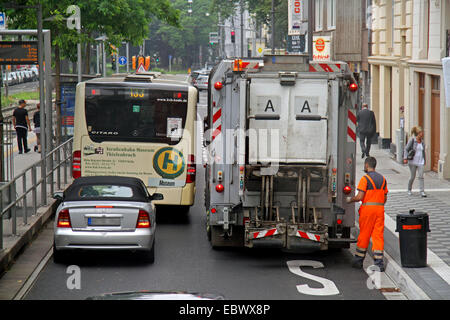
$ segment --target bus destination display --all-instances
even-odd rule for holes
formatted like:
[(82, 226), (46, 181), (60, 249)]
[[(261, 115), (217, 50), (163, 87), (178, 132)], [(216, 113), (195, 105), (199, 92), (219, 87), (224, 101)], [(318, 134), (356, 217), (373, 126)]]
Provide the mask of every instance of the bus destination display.
[(38, 56), (37, 41), (0, 41), (0, 64), (3, 65), (38, 64)]

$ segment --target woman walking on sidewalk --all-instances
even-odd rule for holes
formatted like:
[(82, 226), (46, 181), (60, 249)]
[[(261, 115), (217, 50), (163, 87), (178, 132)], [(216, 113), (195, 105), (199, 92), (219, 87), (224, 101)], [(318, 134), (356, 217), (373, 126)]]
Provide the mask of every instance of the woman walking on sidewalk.
[(426, 162), (425, 147), (423, 136), (424, 136), (423, 130), (420, 126), (412, 127), (411, 137), (407, 144), (405, 148), (404, 157), (404, 163), (408, 163), (410, 170), (410, 178), (408, 184), (408, 195), (412, 195), (412, 186), (416, 176), (416, 172), (418, 172), (418, 177), (421, 197), (425, 197), (427, 196), (424, 190), (424, 167)]

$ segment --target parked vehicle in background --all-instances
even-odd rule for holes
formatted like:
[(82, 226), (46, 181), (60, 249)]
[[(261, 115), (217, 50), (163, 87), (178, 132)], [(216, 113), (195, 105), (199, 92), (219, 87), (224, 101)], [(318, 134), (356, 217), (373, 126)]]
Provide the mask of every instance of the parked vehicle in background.
[(72, 185), (63, 192), (54, 194), (55, 199), (62, 201), (57, 208), (54, 226), (54, 234), (53, 257), (55, 262), (60, 262), (66, 252), (77, 249), (88, 250), (130, 250), (142, 253), (145, 260), (149, 262), (154, 262), (154, 248), (156, 226), (155, 221), (155, 208), (152, 200), (163, 200), (162, 194), (156, 193), (150, 195), (141, 179), (136, 178), (113, 176), (94, 176), (75, 179)]
[(211, 70), (204, 69), (200, 69), (198, 70), (192, 71), (190, 75), (190, 83), (195, 86), (197, 81), (197, 78), (201, 75), (209, 75), (210, 71)]
[(209, 76), (207, 75), (202, 74), (197, 77), (196, 82), (194, 86), (198, 88), (200, 90), (207, 90), (208, 88), (208, 82)]
[(14, 85), (15, 84), (15, 80), (13, 76), (9, 72), (8, 74), (4, 73), (3, 76), (3, 84), (4, 86), (6, 82), (8, 86)]

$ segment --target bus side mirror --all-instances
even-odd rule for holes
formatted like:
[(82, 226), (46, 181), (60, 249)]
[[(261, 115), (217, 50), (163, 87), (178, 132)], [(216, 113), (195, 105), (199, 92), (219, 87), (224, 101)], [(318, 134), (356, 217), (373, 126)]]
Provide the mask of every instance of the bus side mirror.
[(164, 200), (164, 198), (163, 194), (159, 193), (154, 193), (154, 194), (150, 196), (150, 200), (152, 201), (159, 200)]

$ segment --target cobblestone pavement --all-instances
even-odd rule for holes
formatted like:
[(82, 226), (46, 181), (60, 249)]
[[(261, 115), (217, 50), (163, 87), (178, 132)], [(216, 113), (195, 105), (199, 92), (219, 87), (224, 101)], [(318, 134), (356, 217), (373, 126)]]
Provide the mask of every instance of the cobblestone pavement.
[[(387, 149), (379, 149), (377, 145), (372, 145), (371, 153), (377, 160), (377, 171), (386, 177), (389, 191), (387, 203), (385, 207), (386, 213), (395, 223), (397, 214), (408, 213), (411, 208), (418, 212), (423, 212), (429, 215), (430, 228), (431, 232), (428, 235), (428, 268), (403, 268), (426, 293), (431, 299), (450, 299), (450, 181), (439, 179), (436, 173), (427, 171), (424, 175), (426, 198), (420, 196), (417, 179), (413, 182), (413, 196), (407, 196), (407, 185), (410, 175), (408, 166), (396, 162)], [(398, 237), (398, 233), (394, 234), (394, 230), (385, 229), (385, 250), (390, 255), (400, 264)], [(363, 161), (358, 142), (357, 151), (357, 176), (356, 185), (364, 174), (363, 169)]]

